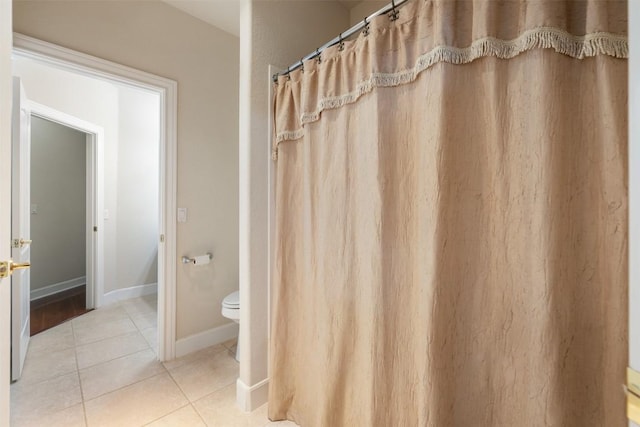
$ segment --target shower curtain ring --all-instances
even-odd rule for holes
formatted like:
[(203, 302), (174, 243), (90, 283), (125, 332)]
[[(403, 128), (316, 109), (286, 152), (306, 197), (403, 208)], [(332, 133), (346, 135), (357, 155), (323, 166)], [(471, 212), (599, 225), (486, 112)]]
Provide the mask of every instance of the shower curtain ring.
[(399, 11), (396, 9), (395, 0), (393, 0), (391, 1), (392, 5), (392, 9), (389, 13), (388, 16), (391, 21), (394, 21), (398, 19), (399, 15)]
[(291, 76), (290, 72), (291, 74), (290, 66), (288, 66), (287, 69), (287, 76), (288, 80), (291, 80)]
[(300, 64), (301, 72), (305, 73), (304, 72), (304, 58), (302, 58), (300, 59), (300, 63), (301, 65)]
[(367, 17), (365, 17), (364, 20), (364, 28), (363, 32), (364, 36), (368, 36), (370, 31), (370, 26), (367, 20)]
[(343, 51), (344, 49), (344, 42), (342, 38), (342, 33), (340, 33), (339, 38), (339, 51)]
[(317, 48), (316, 51), (316, 57), (317, 63), (321, 63), (321, 51), (320, 53), (319, 48)]

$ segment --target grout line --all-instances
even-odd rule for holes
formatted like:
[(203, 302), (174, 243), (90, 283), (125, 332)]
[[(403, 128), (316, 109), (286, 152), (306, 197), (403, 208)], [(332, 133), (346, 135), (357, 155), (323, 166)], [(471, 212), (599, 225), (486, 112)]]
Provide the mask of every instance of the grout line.
[(158, 376), (166, 374), (168, 372), (161, 372), (156, 374), (136, 381), (113, 390), (109, 391), (98, 396), (93, 397), (85, 402), (87, 402), (87, 403), (104, 397), (109, 395), (120, 391), (126, 388), (131, 387), (139, 383), (144, 381), (149, 380)]
[(75, 337), (75, 331), (73, 323), (70, 324), (72, 331), (74, 346), (73, 345), (76, 368), (76, 374), (77, 374), (81, 397), (81, 402), (83, 410), (83, 413), (85, 424), (88, 427), (89, 425), (86, 411), (84, 393), (82, 382), (80, 375), (80, 371), (78, 363), (77, 348)]
[(200, 418), (203, 422), (204, 424), (208, 426), (208, 424), (206, 421), (203, 416), (198, 409), (194, 404), (196, 402), (190, 402), (191, 407), (192, 406), (196, 413)]
[(180, 407), (175, 410), (163, 415), (144, 424), (143, 427), (151, 424), (165, 417), (175, 413), (187, 407), (192, 405), (189, 403), (185, 405), (181, 407)]
[[(79, 370), (85, 370), (109, 362), (122, 358), (136, 354), (148, 350), (153, 350), (147, 341), (141, 336), (142, 340), (146, 346), (146, 348), (144, 348), (114, 357), (110, 359), (91, 364), (83, 367), (84, 368), (79, 368), (79, 364), (78, 366)], [(133, 334), (133, 332), (114, 337), (112, 338), (117, 338), (122, 337), (126, 335)], [(134, 333), (139, 334), (139, 331)], [(91, 343), (90, 346), (95, 343)], [(127, 346), (130, 347), (132, 346)]]

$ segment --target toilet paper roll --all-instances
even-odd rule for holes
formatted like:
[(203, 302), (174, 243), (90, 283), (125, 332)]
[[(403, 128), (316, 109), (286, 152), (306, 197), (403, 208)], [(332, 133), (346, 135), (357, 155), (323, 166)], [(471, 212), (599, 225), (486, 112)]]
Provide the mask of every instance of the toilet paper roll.
[(196, 265), (202, 265), (209, 264), (211, 260), (209, 254), (207, 254), (203, 255), (197, 256), (193, 258), (193, 264)]

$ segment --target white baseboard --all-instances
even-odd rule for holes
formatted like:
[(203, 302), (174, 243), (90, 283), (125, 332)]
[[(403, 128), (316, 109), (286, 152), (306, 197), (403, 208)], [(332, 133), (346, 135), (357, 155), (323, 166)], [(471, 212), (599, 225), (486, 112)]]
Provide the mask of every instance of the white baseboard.
[(237, 398), (237, 404), (240, 408), (242, 410), (246, 412), (250, 412), (258, 408), (267, 402), (268, 398), (268, 385), (269, 379), (267, 378), (251, 386), (246, 385), (239, 377), (236, 382)]
[(101, 301), (101, 305), (107, 305), (114, 302), (127, 299), (139, 297), (146, 295), (157, 293), (157, 283), (148, 284), (135, 286), (127, 288), (119, 289), (105, 293)]
[(198, 350), (227, 341), (238, 336), (239, 326), (237, 323), (229, 323), (224, 325), (196, 334), (177, 340), (175, 348), (175, 357), (180, 357)]
[(39, 288), (31, 290), (30, 293), (30, 300), (33, 301), (42, 298), (64, 291), (78, 287), (86, 284), (86, 276), (79, 277)]

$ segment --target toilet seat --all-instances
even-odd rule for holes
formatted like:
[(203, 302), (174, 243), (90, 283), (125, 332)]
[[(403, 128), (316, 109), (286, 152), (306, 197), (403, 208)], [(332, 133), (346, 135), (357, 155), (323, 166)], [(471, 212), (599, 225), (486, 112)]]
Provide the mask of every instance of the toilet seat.
[[(237, 323), (241, 322), (240, 321), (240, 304), (239, 291), (235, 291), (224, 298), (221, 305), (221, 314), (225, 317)], [(236, 361), (239, 361), (240, 349), (240, 342), (238, 341), (235, 357)]]
[(239, 309), (240, 307), (239, 291), (237, 291), (230, 294), (226, 297), (224, 299), (222, 303), (222, 307), (224, 308), (231, 309)]

